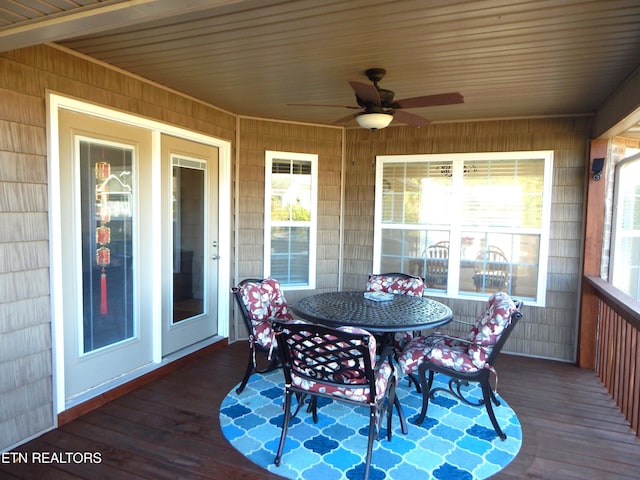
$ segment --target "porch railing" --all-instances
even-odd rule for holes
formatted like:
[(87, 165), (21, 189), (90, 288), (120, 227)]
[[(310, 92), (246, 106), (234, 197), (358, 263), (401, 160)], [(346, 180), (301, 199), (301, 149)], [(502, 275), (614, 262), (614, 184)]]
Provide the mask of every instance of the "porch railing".
[(588, 276), (583, 284), (583, 295), (594, 296), (597, 300), (597, 308), (595, 358), (595, 371), (635, 432), (639, 437), (640, 411), (640, 303), (623, 293), (601, 278)]

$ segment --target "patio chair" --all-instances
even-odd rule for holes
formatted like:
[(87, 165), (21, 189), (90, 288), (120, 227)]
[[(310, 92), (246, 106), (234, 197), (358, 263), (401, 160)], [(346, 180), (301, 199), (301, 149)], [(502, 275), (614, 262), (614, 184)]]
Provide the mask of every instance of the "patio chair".
[[(402, 372), (414, 379), (418, 373), (422, 394), (422, 410), (417, 422), (421, 424), (426, 416), (429, 399), (433, 399), (436, 392), (443, 391), (451, 394), (466, 404), (473, 406), (485, 406), (491, 422), (498, 436), (504, 440), (506, 436), (498, 424), (492, 405), (500, 406), (500, 403), (490, 385), (490, 374), (495, 373), (497, 389), (497, 375), (494, 365), (497, 357), (516, 324), (522, 317), (520, 310), (522, 302), (514, 302), (509, 295), (503, 292), (498, 292), (489, 298), (485, 312), (475, 321), (466, 338), (450, 336), (439, 333), (414, 338), (397, 359)], [(462, 391), (462, 386), (468, 386), (469, 382), (478, 382), (482, 392), (482, 399), (475, 401), (469, 400)], [(435, 371), (450, 377), (448, 389), (432, 388)]]
[[(392, 361), (393, 349), (389, 347), (376, 359), (376, 338), (370, 333), (357, 327), (344, 327), (332, 328), (297, 320), (292, 322), (274, 321), (273, 325), (282, 362), (285, 380), (284, 417), (280, 441), (274, 463), (279, 466), (283, 453), (290, 419), (296, 416), (307, 395), (311, 395), (308, 411), (312, 412), (314, 423), (317, 423), (317, 396), (362, 406), (369, 407), (369, 427), (364, 479), (368, 479), (374, 440), (379, 432), (379, 421), (386, 415), (387, 440), (392, 440), (392, 414), (395, 397), (396, 374)], [(292, 416), (291, 407), (293, 393), (298, 398), (298, 405)]]
[[(289, 320), (293, 319), (278, 281), (274, 279), (261, 279), (249, 278), (242, 281), (235, 287), (231, 289), (237, 301), (249, 335), (249, 356), (246, 371), (241, 383), (235, 392), (242, 393), (252, 373), (265, 373), (278, 368), (280, 362), (275, 345), (275, 341), (270, 320), (275, 319)], [(268, 363), (266, 367), (262, 368), (258, 366), (257, 355), (264, 357)]]
[[(370, 274), (367, 281), (366, 292), (383, 292), (422, 297), (424, 292), (424, 280), (420, 277), (402, 273), (383, 273), (379, 274)], [(401, 351), (406, 344), (413, 338), (412, 332), (397, 332), (394, 337), (394, 344), (397, 350)]]

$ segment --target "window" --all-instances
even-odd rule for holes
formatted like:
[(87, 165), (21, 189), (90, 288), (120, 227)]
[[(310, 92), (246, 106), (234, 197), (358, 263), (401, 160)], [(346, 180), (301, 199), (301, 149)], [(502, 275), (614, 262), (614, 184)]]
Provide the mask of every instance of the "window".
[(620, 162), (616, 168), (614, 217), (613, 222), (611, 262), (611, 283), (616, 287), (636, 299), (640, 301), (640, 154)]
[(395, 271), (418, 275), (424, 278), (430, 294), (464, 297), (483, 296), (501, 290), (538, 305), (544, 305), (550, 206), (552, 151), (463, 154), (386, 156), (378, 157), (376, 176), (376, 200), (374, 242), (374, 271), (386, 272)]
[(265, 192), (265, 276), (279, 280), (283, 287), (308, 288), (315, 288), (316, 238), (317, 155), (266, 151)]

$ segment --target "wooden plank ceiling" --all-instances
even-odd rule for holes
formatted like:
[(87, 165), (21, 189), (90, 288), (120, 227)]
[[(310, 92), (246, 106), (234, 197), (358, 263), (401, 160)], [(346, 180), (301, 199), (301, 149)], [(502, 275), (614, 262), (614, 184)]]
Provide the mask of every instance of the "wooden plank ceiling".
[[(362, 72), (369, 67), (383, 67), (388, 71), (380, 86), (395, 91), (396, 99), (449, 92), (461, 92), (465, 104), (410, 109), (414, 113), (438, 121), (578, 115), (589, 115), (637, 69), (640, 63), (640, 2), (636, 0), (461, 0), (453, 2), (449, 0), (244, 0), (176, 2), (172, 0), (143, 0), (135, 2), (101, 0), (4, 0), (0, 5), (0, 51), (50, 41), (98, 59), (237, 114), (327, 124), (354, 111), (342, 107), (357, 105), (349, 81), (369, 82)], [(304, 107), (287, 105), (299, 103), (336, 105)]]

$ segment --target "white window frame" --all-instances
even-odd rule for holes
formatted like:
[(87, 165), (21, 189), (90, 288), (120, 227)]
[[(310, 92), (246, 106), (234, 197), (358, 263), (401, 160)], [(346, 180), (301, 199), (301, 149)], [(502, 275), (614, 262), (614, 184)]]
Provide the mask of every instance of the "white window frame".
[[(513, 160), (539, 158), (544, 160), (543, 198), (542, 209), (541, 227), (530, 232), (540, 234), (539, 261), (536, 298), (526, 298), (527, 304), (534, 306), (545, 306), (547, 282), (547, 267), (549, 255), (549, 249), (552, 190), (553, 151), (549, 150), (539, 151), (489, 152), (442, 154), (386, 155), (376, 156), (375, 204), (374, 225), (373, 272), (379, 272), (381, 261), (382, 233), (383, 229), (394, 228), (403, 228), (402, 224), (382, 224), (383, 204), (383, 174), (385, 164), (392, 163), (456, 162)], [(473, 294), (459, 291), (459, 279), (457, 274), (460, 270), (460, 257), (452, 248), (449, 263), (449, 281), (446, 292), (429, 291), (430, 296), (445, 296), (449, 298), (472, 299), (486, 301), (486, 295)], [(453, 219), (449, 227), (451, 235), (450, 241), (454, 244), (460, 240), (462, 226)], [(454, 196), (457, 188), (462, 188), (461, 183), (454, 178), (453, 187)], [(411, 229), (420, 228), (420, 225), (411, 224)], [(454, 166), (453, 171), (462, 172), (462, 168), (458, 169)], [(529, 233), (521, 230), (517, 233)]]
[(625, 207), (621, 203), (621, 196), (624, 192), (620, 191), (622, 167), (629, 164), (640, 162), (640, 153), (624, 159), (615, 165), (614, 202), (612, 219), (611, 238), (609, 272), (609, 282), (615, 287), (637, 300), (640, 300), (640, 292), (628, 292), (621, 283), (627, 280), (628, 266), (624, 260), (624, 255), (616, 249), (622, 248), (619, 244), (620, 238), (627, 237), (636, 237), (640, 236), (640, 231), (630, 229), (623, 231), (622, 225), (624, 212), (620, 211)]
[[(317, 202), (318, 180), (318, 154), (275, 151), (266, 150), (265, 155), (265, 197), (264, 220), (264, 278), (269, 278), (271, 274), (271, 230), (273, 226), (294, 226), (298, 227), (305, 226), (309, 227), (309, 264), (308, 268), (309, 276), (307, 284), (289, 284), (282, 279), (278, 279), (284, 290), (307, 290), (316, 288), (317, 229)], [(272, 172), (273, 160), (305, 161), (311, 163), (311, 199), (310, 222), (305, 222), (288, 221), (274, 222), (271, 218)]]

